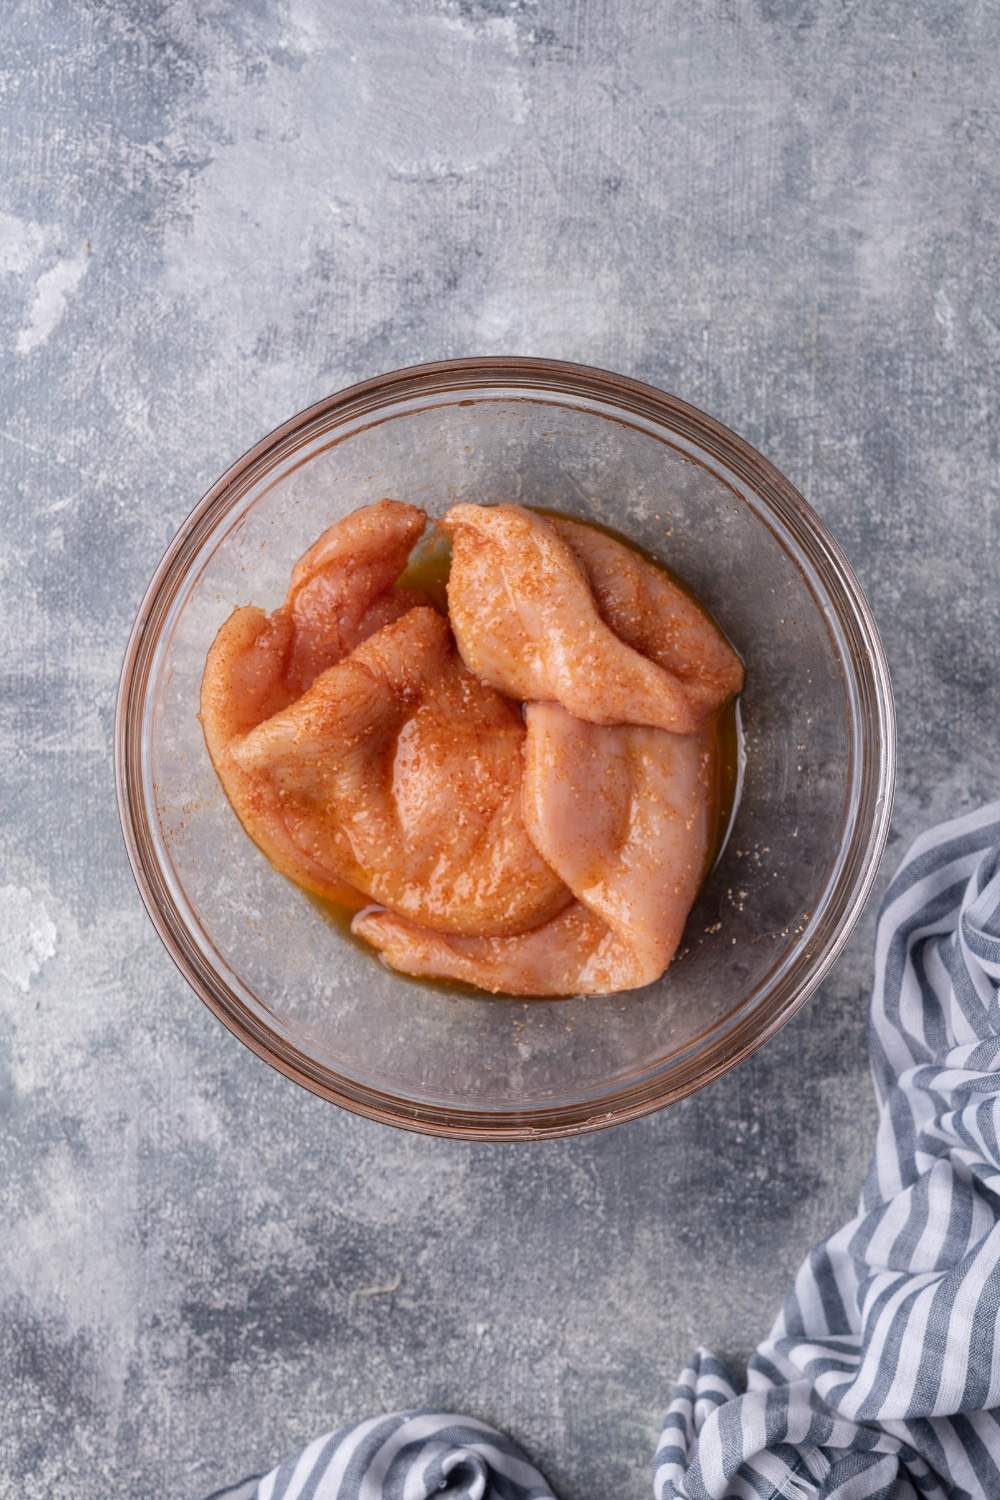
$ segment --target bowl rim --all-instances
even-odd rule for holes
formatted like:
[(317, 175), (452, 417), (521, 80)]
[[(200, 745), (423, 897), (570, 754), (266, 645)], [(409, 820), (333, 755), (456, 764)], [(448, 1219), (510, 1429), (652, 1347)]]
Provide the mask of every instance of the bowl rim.
[[(484, 356), (432, 362), (387, 372), (325, 397), (285, 421), (239, 457), (195, 505), (166, 550), (144, 594), (124, 654), (115, 715), (114, 750), (117, 803), (127, 855), (143, 904), (173, 962), (213, 1014), (260, 1058), (309, 1091), (365, 1117), (421, 1133), (473, 1140), (505, 1141), (562, 1137), (592, 1131), (654, 1112), (708, 1085), (756, 1052), (804, 1005), (838, 959), (869, 897), (889, 831), (895, 770), (895, 719), (889, 670), (872, 610), (840, 546), (808, 502), (768, 459), (721, 422), (682, 399), (635, 379), (587, 365), (524, 356)], [(160, 878), (142, 793), (142, 712), (161, 623), (187, 572), (187, 563), (239, 493), (270, 468), (286, 444), (305, 429), (332, 429), (409, 397), (502, 389), (600, 400), (667, 427), (722, 463), (773, 511), (848, 606), (848, 615), (837, 614), (853, 667), (861, 714), (875, 730), (867, 742), (860, 738), (859, 794), (848, 860), (828, 901), (835, 909), (833, 927), (815, 953), (802, 952), (810, 967), (761, 1024), (749, 1029), (746, 1017), (725, 1032), (722, 1045), (711, 1061), (689, 1059), (666, 1088), (656, 1075), (621, 1085), (596, 1111), (592, 1102), (499, 1111), (421, 1104), (332, 1072), (275, 1034), (236, 997), (197, 947)]]

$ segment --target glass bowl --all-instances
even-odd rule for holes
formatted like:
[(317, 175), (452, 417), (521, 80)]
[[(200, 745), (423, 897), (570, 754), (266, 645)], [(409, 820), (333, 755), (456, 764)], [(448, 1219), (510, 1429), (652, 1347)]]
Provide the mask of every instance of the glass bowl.
[[(870, 609), (841, 551), (806, 502), (762, 456), (712, 418), (667, 394), (621, 376), (555, 361), (500, 358), (450, 361), (389, 374), (337, 394), (293, 418), (240, 459), (197, 506), (172, 543), (142, 603), (124, 662), (116, 723), (117, 794), (129, 857), (151, 919), (183, 975), (221, 1021), (263, 1058), (307, 1089), (377, 1120), (433, 1134), (499, 1140), (547, 1137), (593, 1130), (658, 1109), (705, 1085), (750, 1055), (794, 1013), (829, 970), (863, 908), (888, 831), (894, 763), (894, 723), (888, 670)], [(242, 830), (209, 763), (197, 714), (204, 658), (218, 628), (237, 605), (278, 606), (298, 555), (336, 518), (386, 495), (415, 503), (437, 516), (455, 501), (516, 501), (606, 523), (667, 562), (712, 611), (746, 662), (746, 687), (741, 702), (745, 760), (742, 789), (727, 843), (689, 918), (681, 949), (663, 978), (643, 990), (615, 996), (523, 1001), (461, 992), (398, 976), (323, 916), (308, 896), (275, 871)]]

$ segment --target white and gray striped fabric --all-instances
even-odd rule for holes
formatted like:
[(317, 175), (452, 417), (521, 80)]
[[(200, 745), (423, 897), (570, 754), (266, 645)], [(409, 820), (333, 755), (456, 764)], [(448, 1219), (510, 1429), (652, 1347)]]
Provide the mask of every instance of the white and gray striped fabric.
[[(701, 1350), (683, 1373), (666, 1419), (654, 1468), (654, 1500), (917, 1500), (997, 1500), (1000, 1495), (1000, 802), (924, 835), (910, 851), (887, 892), (878, 924), (869, 1046), (880, 1115), (875, 1153), (856, 1218), (810, 1253), (768, 1340), (751, 1356), (746, 1393), (739, 1395), (725, 1367)], [(484, 1500), (548, 1500), (546, 1483), (514, 1444), (480, 1423), (453, 1416), (399, 1414), (324, 1438), (264, 1478), (222, 1493), (229, 1500), (423, 1500), (433, 1494)]]
[(320, 1438), (267, 1474), (214, 1494), (208, 1500), (428, 1500), (432, 1495), (442, 1500), (555, 1500), (545, 1480), (514, 1441), (480, 1421), (448, 1414), (405, 1412), (372, 1419)]

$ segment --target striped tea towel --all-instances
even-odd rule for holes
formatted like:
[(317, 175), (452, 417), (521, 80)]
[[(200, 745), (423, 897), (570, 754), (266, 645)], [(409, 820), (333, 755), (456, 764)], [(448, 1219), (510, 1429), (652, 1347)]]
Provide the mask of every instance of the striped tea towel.
[[(811, 1252), (767, 1341), (749, 1360), (747, 1393), (739, 1395), (725, 1367), (701, 1350), (684, 1371), (666, 1418), (654, 1469), (654, 1500), (917, 1500), (1000, 1500), (1000, 802), (924, 835), (911, 849), (887, 892), (878, 925), (869, 1043), (880, 1117), (875, 1153), (856, 1218)], [(261, 1479), (222, 1493), (226, 1500), (422, 1500), (432, 1495), (478, 1500), (548, 1500), (549, 1487), (515, 1445), (484, 1425), (461, 1417), (406, 1414), (377, 1419), (321, 1440)]]
[(369, 1420), (318, 1439), (267, 1474), (214, 1494), (208, 1500), (424, 1500), (432, 1495), (447, 1500), (555, 1500), (546, 1482), (521, 1449), (510, 1439), (482, 1422), (460, 1416), (406, 1412)]

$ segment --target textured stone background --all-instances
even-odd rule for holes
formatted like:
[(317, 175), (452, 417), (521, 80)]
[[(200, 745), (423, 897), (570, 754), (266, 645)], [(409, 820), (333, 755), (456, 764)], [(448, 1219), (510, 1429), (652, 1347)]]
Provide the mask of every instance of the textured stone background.
[(874, 604), (893, 668), (902, 734), (892, 861), (923, 826), (995, 794), (998, 270), (998, 11), (969, 0), (252, 0), (11, 0), (4, 8), (0, 213), (2, 421), (0, 824), (0, 1159), (0, 1494), (196, 1498), (328, 1427), (396, 1406), (443, 1404), (498, 1422), (529, 1446), (566, 1500), (644, 1497), (659, 1419), (680, 1363), (699, 1340), (738, 1362), (765, 1331), (805, 1248), (853, 1210), (874, 1119), (863, 1048), (872, 916), (810, 1007), (739, 1072), (669, 1112), (595, 1137), (528, 1148), (474, 1147), (410, 1137), (339, 1113), (269, 1071), (217, 1025), (172, 969), (140, 905), (122, 850), (113, 798), (111, 726), (119, 663), (137, 603), (166, 542), (203, 490), (245, 447), (298, 408), (351, 381), (412, 362), (463, 353), (521, 352), (574, 358), (639, 375), (706, 408), (763, 449), (805, 493), (841, 539)]

